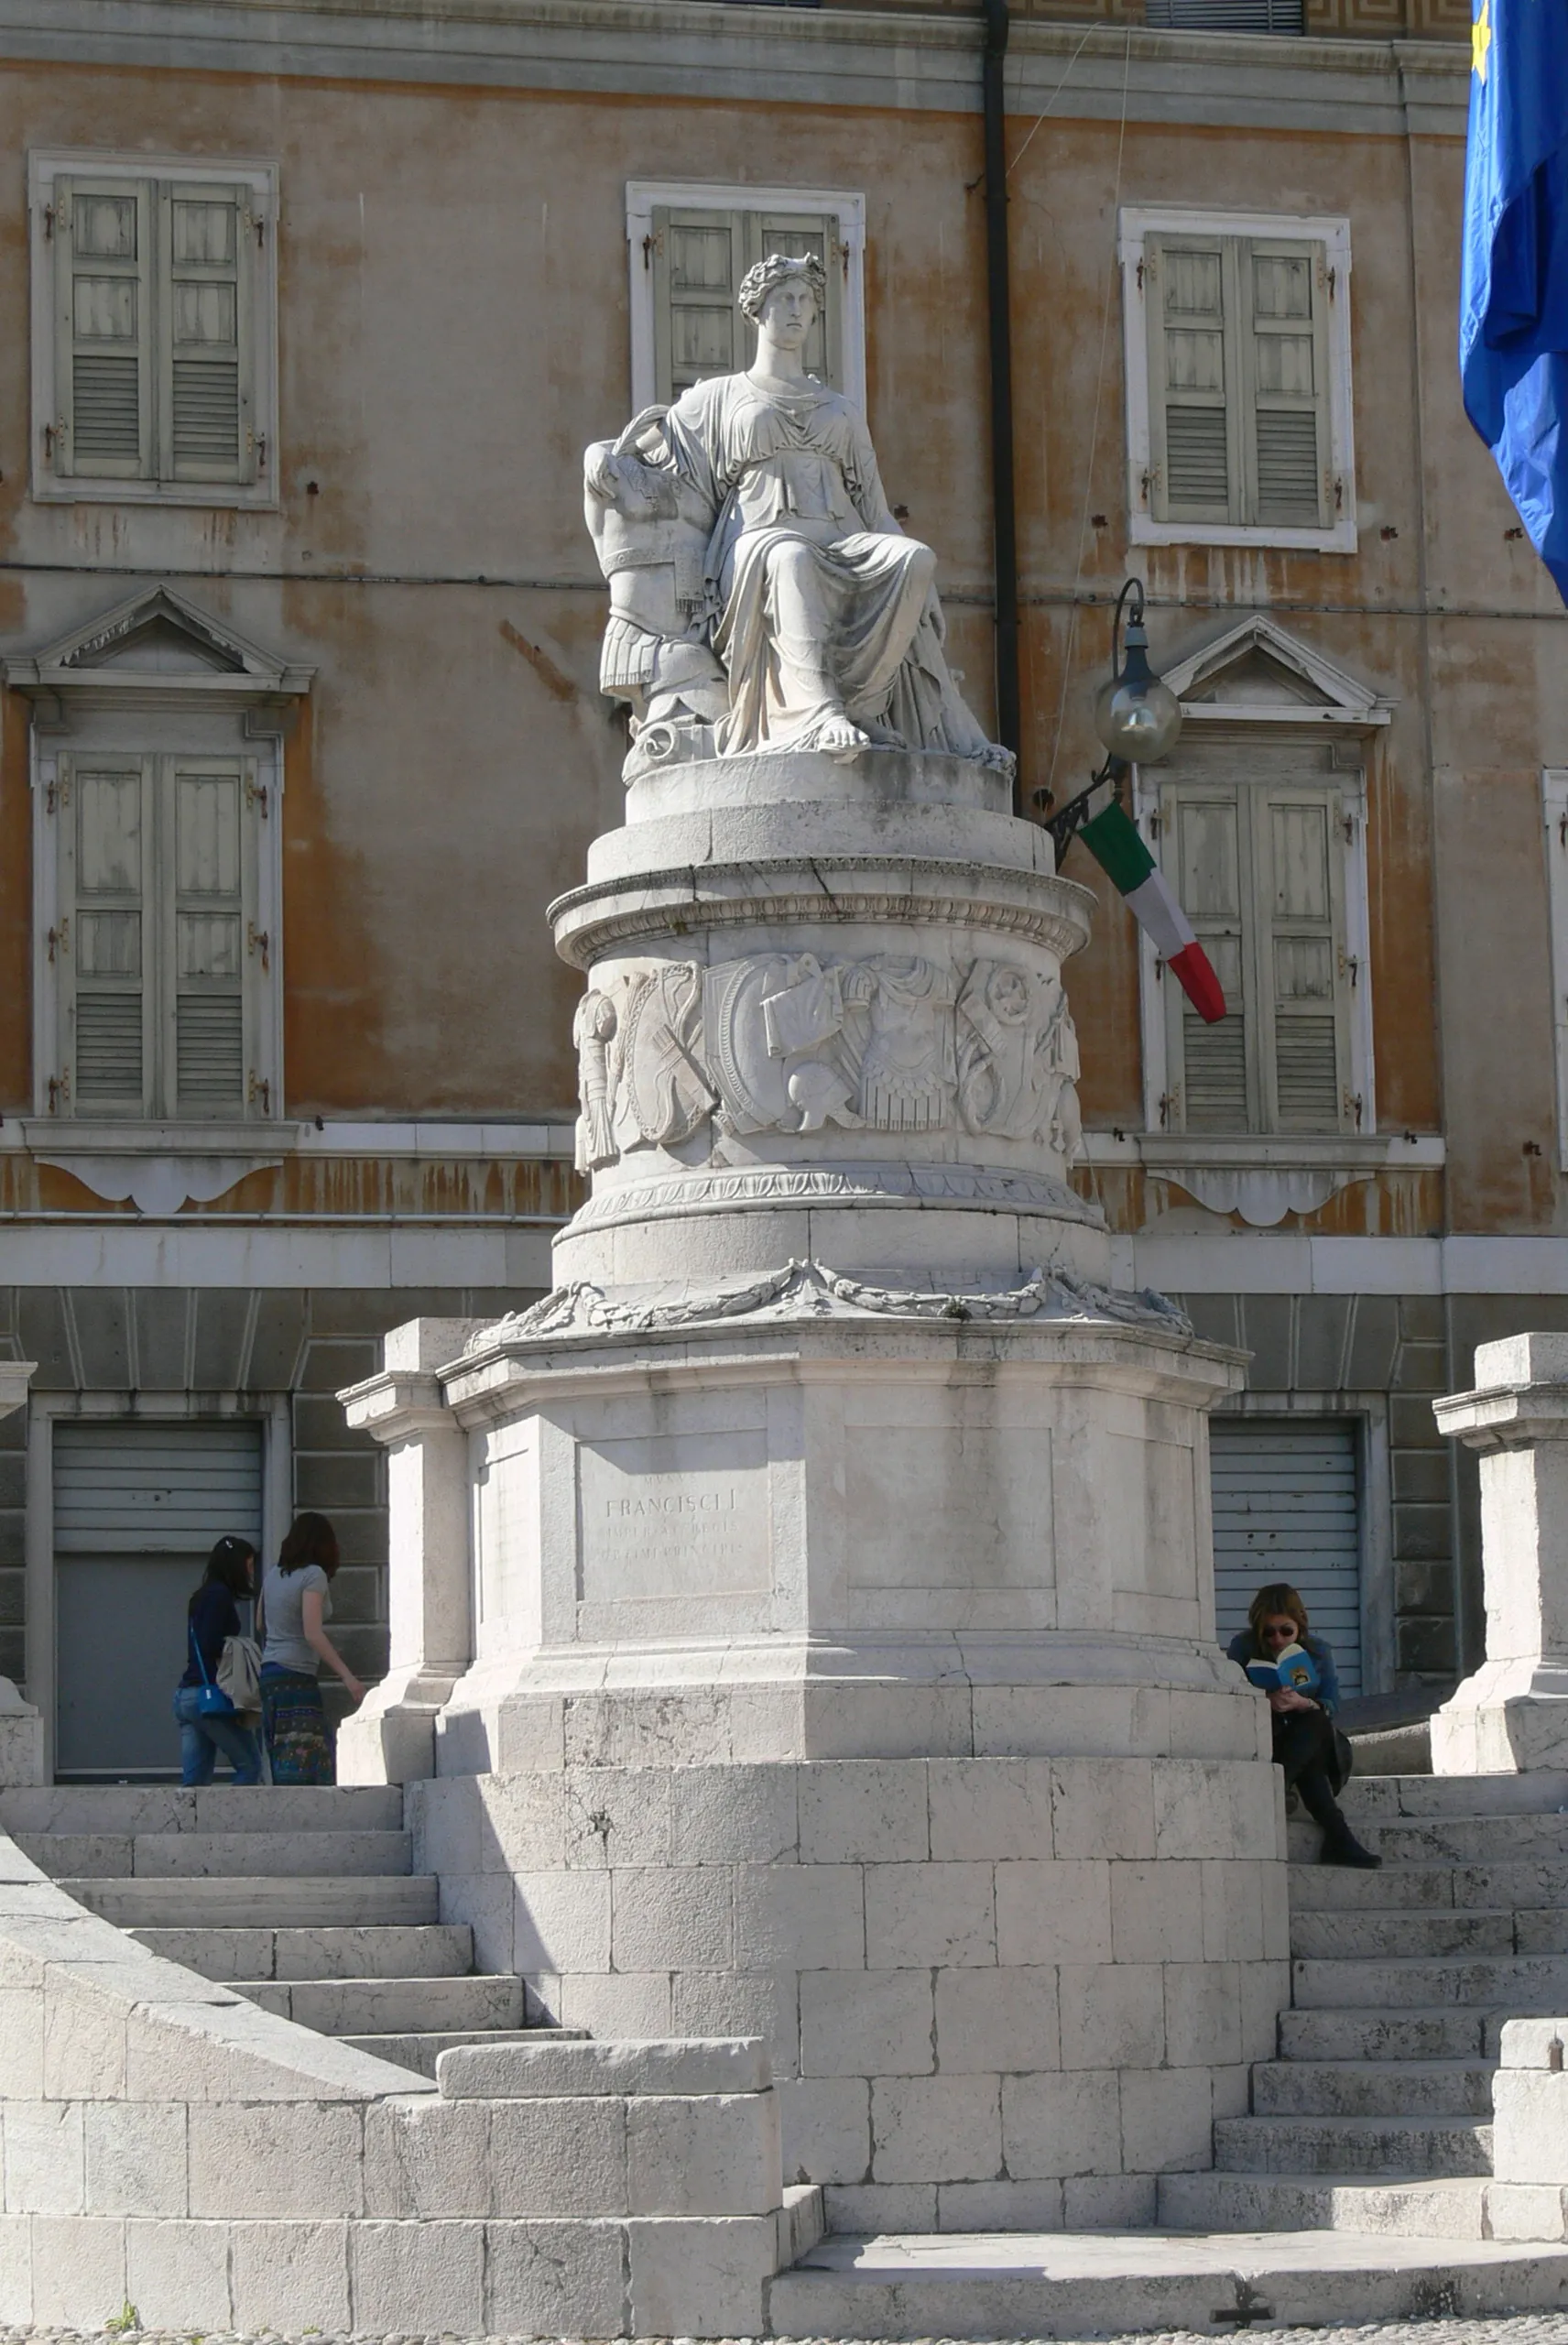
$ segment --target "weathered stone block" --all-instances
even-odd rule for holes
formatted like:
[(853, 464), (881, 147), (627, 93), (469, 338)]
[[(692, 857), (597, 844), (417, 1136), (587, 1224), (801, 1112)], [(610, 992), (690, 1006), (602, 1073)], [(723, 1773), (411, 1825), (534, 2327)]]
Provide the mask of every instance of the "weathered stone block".
[(938, 1861), (994, 1859), (1035, 1861), (1049, 1859), (1053, 1852), (1051, 1766), (1048, 1759), (937, 1759), (928, 1762), (931, 1854)]
[(866, 1937), (867, 1964), (874, 1969), (922, 1968), (995, 1964), (996, 1952), (992, 1868), (988, 1863), (870, 1864), (866, 1869)]
[(31, 2218), (26, 2216), (0, 2214), (0, 2324), (26, 2330), (33, 2325)]
[(1060, 2064), (1057, 1972), (1053, 1967), (949, 1969), (938, 1973), (935, 1985), (935, 2021), (937, 2064), (943, 2074), (997, 2073), (1055, 2069)]
[(874, 2079), (872, 2088), (873, 2176), (877, 2181), (895, 2184), (990, 2179), (1001, 2172), (1002, 2154), (998, 2079), (994, 2076), (938, 2076), (929, 2078)]
[(563, 2026), (586, 2029), (592, 2035), (616, 2040), (669, 2038), (673, 2029), (670, 1972), (664, 1969), (657, 1971), (576, 1975), (561, 1979), (559, 1999), (560, 2022)]
[(125, 2293), (146, 2329), (226, 2329), (233, 2324), (229, 2280), (229, 2227), (226, 2222), (132, 2217), (125, 2223)]
[(783, 2171), (786, 2182), (858, 2183), (868, 2177), (871, 2165), (869, 2082), (858, 2078), (783, 2080), (777, 2087), (780, 2115)]
[(798, 1777), (800, 1853), (802, 1863), (922, 1861), (930, 1855), (926, 1769), (922, 1761), (860, 1761), (827, 1762), (800, 1768)]
[(433, 2099), (374, 2103), (365, 2110), (364, 2203), (366, 2215), (398, 2219), (464, 2217), (476, 2220), (491, 2210), (490, 2109), (487, 2103), (450, 2101)]
[(597, 2096), (593, 2098), (498, 2101), (490, 2105), (487, 2194), (483, 2210), (509, 2218), (528, 2215), (613, 2217), (626, 2211), (626, 2103), (618, 2098)]
[(798, 1846), (797, 1770), (790, 1764), (678, 1769), (670, 1778), (671, 1861), (680, 1866), (738, 1862), (769, 1864), (786, 1861)]
[(55, 2216), (78, 2216), (84, 2211), (83, 2110), (80, 2103), (7, 2100), (4, 2105), (5, 2211)]
[(1165, 2056), (1162, 1966), (1116, 1964), (1106, 1966), (1062, 1965), (1059, 1972), (1062, 2064), (1067, 2069), (1160, 2067)]
[(1237, 2062), (1244, 2056), (1241, 1976), (1236, 1965), (1212, 1962), (1192, 1964), (1172, 1963), (1165, 1966), (1163, 1976), (1166, 2056), (1173, 2069)]
[(781, 1866), (778, 1868), (742, 1865), (735, 1873), (735, 1962), (744, 1969), (860, 1968), (866, 1962), (862, 1871), (859, 1866)]
[(644, 2094), (688, 2096), (764, 2092), (771, 2078), (766, 2044), (754, 2039), (615, 2042), (552, 2039), (545, 2034), (534, 2043), (469, 2044), (441, 2053), (435, 2065), (441, 2096), (455, 2100), (498, 2100)]
[(612, 1958), (616, 1970), (627, 1971), (681, 1968), (722, 1969), (729, 1967), (734, 1954), (733, 1874), (727, 1867), (616, 1869), (612, 1875)]
[(359, 2215), (365, 2208), (365, 2122), (369, 2112), (353, 2105), (297, 2103), (253, 2105), (231, 2100), (191, 2108), (189, 2131), (190, 2211), (193, 2216), (330, 2218)]
[(937, 2229), (946, 2231), (995, 2230), (1052, 2231), (1062, 2228), (1062, 2184), (1057, 2180), (1030, 2180), (995, 2179), (982, 2182), (943, 2184), (937, 2192)]
[(190, 2210), (187, 2173), (187, 2109), (183, 2104), (121, 2103), (107, 2100), (86, 2103), (83, 2112), (85, 2209), (91, 2214), (185, 2216)]
[(126, 2300), (125, 2219), (114, 2217), (35, 2217), (31, 2223), (34, 2322), (43, 2328), (100, 2331), (107, 2319), (118, 2314)]
[(671, 1981), (671, 2026), (678, 2035), (712, 2038), (740, 2037), (759, 2039), (769, 2047), (770, 2065), (775, 2077), (797, 2074), (799, 2029), (797, 1974), (790, 1969), (751, 1972), (677, 1971)]
[(1145, 1860), (1156, 1856), (1153, 1765), (1146, 1759), (1057, 1760), (1053, 1768), (1053, 1846), (1058, 1858)]
[(557, 2222), (494, 2220), (486, 2226), (485, 2287), (485, 2331), (494, 2336), (554, 2338), (583, 2336), (605, 2338), (619, 2334), (624, 2316), (624, 2231), (619, 2222), (570, 2221)]
[(515, 1968), (524, 1971), (583, 1972), (609, 1970), (611, 1957), (611, 1880), (604, 1871), (518, 1873), (515, 1884)]
[(485, 2321), (484, 2266), (485, 2225), (479, 2221), (364, 2221), (349, 2226), (349, 2260), (353, 2329), (389, 2334), (482, 2333)]
[(932, 1988), (928, 1969), (805, 1971), (800, 1976), (800, 2069), (805, 2076), (923, 2075), (936, 2066), (932, 2046)]
[(1118, 1964), (1203, 1959), (1204, 1950), (1203, 1871), (1198, 1863), (1116, 1862), (1109, 1866), (1114, 1958)]
[(1123, 2150), (1130, 2150), (1138, 2166), (1151, 2172), (1205, 2169), (1213, 2163), (1213, 2107), (1210, 2077), (1206, 2067), (1159, 2070), (1127, 2069), (1120, 2078)]
[(775, 2269), (777, 2229), (771, 2217), (635, 2220), (629, 2223), (631, 2324), (636, 2336), (712, 2338), (756, 2337), (762, 2332), (764, 2285)]
[(681, 2099), (647, 2096), (631, 2099), (626, 2109), (626, 2196), (633, 2215), (750, 2215), (775, 2212), (783, 2198), (779, 2108), (771, 2092)]
[(1007, 2174), (1016, 2179), (1046, 2178), (1116, 2171), (1121, 2156), (1119, 2093), (1115, 2072), (1083, 2073), (1002, 2078), (1002, 2139)]
[(348, 2224), (343, 2220), (283, 2222), (235, 2220), (228, 2224), (233, 2318), (238, 2330), (255, 2333), (269, 2328), (289, 2334), (314, 2329), (329, 2335), (349, 2329), (351, 2320), (348, 2264)]
[(1100, 1860), (1059, 1860), (1046, 1862), (997, 1863), (996, 1870), (997, 1960), (1004, 1966), (1042, 1966), (1066, 1961), (1109, 1962), (1113, 1954), (1109, 1864)]

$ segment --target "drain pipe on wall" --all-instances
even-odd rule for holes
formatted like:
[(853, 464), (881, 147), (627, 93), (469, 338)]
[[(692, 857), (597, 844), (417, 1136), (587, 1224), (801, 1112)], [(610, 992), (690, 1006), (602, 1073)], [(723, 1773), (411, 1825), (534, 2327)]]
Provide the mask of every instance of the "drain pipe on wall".
[(995, 663), (998, 740), (1020, 758), (1015, 772), (1013, 812), (1022, 816), (1025, 805), (1020, 753), (1019, 641), (1004, 70), (1010, 27), (1008, 0), (982, 0), (985, 34), (983, 91), (996, 631)]

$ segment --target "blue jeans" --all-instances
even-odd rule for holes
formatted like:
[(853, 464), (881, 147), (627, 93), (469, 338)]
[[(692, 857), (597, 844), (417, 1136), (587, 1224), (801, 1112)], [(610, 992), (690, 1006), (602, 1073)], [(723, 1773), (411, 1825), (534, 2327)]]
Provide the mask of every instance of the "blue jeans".
[(184, 1786), (201, 1786), (212, 1783), (217, 1758), (221, 1752), (231, 1761), (235, 1784), (253, 1785), (260, 1781), (260, 1756), (256, 1734), (241, 1723), (236, 1714), (198, 1715), (196, 1704), (203, 1688), (181, 1686), (175, 1691), (173, 1709), (180, 1727), (181, 1780)]

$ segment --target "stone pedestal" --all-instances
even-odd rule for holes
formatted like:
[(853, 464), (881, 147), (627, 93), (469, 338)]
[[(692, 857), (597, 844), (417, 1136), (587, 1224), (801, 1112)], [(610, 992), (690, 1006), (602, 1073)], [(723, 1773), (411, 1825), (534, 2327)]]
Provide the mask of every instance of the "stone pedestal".
[(1487, 1658), (1432, 1718), (1432, 1766), (1437, 1773), (1474, 1773), (1568, 1767), (1568, 1336), (1530, 1332), (1476, 1348), (1474, 1390), (1433, 1402), (1439, 1427), (1479, 1452)]
[[(409, 1785), (419, 1862), (441, 1875), (443, 1914), (472, 1923), (481, 1964), (522, 1971), (542, 2010), (600, 2034), (760, 2034), (780, 2080), (786, 2177), (826, 2184), (833, 2222), (911, 2229), (1152, 2220), (1157, 2172), (1210, 2163), (1213, 2119), (1246, 2106), (1246, 2062), (1269, 2053), (1288, 1986), (1282, 1813), (1264, 1704), (1214, 1644), (1206, 1414), (1241, 1371), (1157, 1296), (1113, 1292), (1102, 1216), (1071, 1189), (1078, 1062), (1060, 965), (1087, 936), (1088, 894), (1055, 877), (1049, 834), (1009, 815), (1005, 777), (973, 760), (880, 750), (639, 767), (623, 828), (594, 843), (587, 884), (553, 908), (560, 949), (590, 976), (577, 1021), (589, 1202), (557, 1242), (555, 1292), (535, 1309), (454, 1341), (427, 1321), (394, 1337), (385, 1373), (343, 1396), (352, 1419), (394, 1444), (394, 1647), (406, 1674), (347, 1738), (356, 1775), (375, 1772), (431, 1681), (430, 1631), (399, 1629), (398, 1597), (455, 1624), (473, 1588), (470, 1656), (434, 1718), (433, 1776)], [(470, 1493), (458, 1569), (456, 1460)]]
[[(43, 1719), (37, 1707), (23, 1700), (13, 1682), (0, 1675), (0, 1787), (42, 1784), (45, 1773)], [(24, 1408), (35, 1363), (0, 1360), (0, 1418)]]

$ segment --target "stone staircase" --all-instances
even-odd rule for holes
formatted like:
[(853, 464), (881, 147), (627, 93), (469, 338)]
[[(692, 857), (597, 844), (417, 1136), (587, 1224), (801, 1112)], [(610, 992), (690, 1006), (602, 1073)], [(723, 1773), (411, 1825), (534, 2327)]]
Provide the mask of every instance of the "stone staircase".
[(1568, 1772), (1486, 1777), (1385, 1776), (1352, 1783), (1343, 1804), (1360, 1837), (1384, 1859), (1381, 1871), (1358, 1871), (1317, 1864), (1318, 1831), (1308, 1823), (1290, 1823), (1292, 2006), (1280, 2016), (1277, 2058), (1251, 2069), (1250, 2113), (1216, 2123), (1214, 2172), (1163, 2176), (1158, 2203), (1162, 2226), (1207, 2232), (1333, 2230), (1467, 2241), (1486, 2237), (1486, 2183), (1492, 2173), (1490, 2113), (1501, 2026), (1508, 2018), (1568, 2012)]
[(517, 1976), (476, 1974), (470, 1926), (439, 1920), (439, 1881), (414, 1871), (400, 1788), (178, 1788), (131, 1784), (0, 1791), (0, 1827), (71, 1896), (155, 1952), (239, 1993), (263, 2008), (430, 2078), (438, 2054), (452, 2045), (512, 2041), (528, 2031), (525, 1985)]

